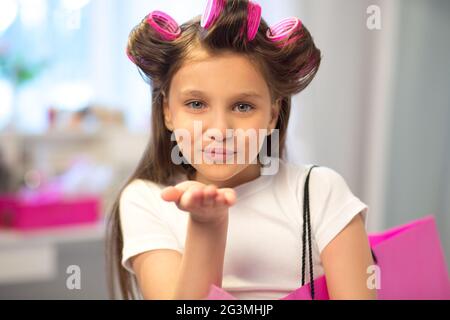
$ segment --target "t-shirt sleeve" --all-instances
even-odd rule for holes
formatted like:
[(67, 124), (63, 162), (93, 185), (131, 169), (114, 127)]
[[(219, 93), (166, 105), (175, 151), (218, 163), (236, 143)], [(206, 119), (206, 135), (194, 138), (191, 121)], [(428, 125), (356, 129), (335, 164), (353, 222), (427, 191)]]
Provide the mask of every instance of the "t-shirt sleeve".
[(309, 188), (311, 227), (318, 246), (320, 254), (324, 249), (347, 225), (358, 213), (361, 213), (365, 227), (367, 226), (367, 216), (369, 207), (353, 194), (343, 177), (333, 169), (320, 166), (312, 169), (309, 181)]
[(176, 238), (169, 225), (163, 216), (164, 213), (160, 205), (160, 190), (156, 188), (152, 188), (146, 181), (138, 179), (130, 183), (121, 193), (119, 206), (120, 212), (120, 221), (123, 240), (122, 259), (122, 264), (129, 272), (134, 273), (130, 263), (130, 258), (141, 253), (157, 249), (173, 249), (182, 252)]

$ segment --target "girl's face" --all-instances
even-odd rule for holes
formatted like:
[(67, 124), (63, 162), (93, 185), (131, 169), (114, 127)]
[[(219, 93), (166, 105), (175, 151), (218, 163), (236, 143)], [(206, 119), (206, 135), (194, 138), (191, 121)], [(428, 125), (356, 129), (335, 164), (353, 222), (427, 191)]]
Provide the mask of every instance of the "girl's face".
[(196, 180), (202, 180), (221, 186), (226, 185), (226, 181), (236, 180), (237, 176), (253, 175), (249, 172), (259, 173), (259, 165), (256, 159), (265, 137), (275, 128), (278, 117), (279, 103), (272, 104), (269, 88), (263, 76), (255, 64), (245, 56), (236, 53), (228, 52), (212, 56), (205, 51), (199, 49), (193, 52), (193, 57), (178, 70), (172, 79), (169, 92), (169, 96), (164, 98), (164, 109), (165, 125), (169, 130), (174, 131), (177, 143), (184, 156), (197, 171)]

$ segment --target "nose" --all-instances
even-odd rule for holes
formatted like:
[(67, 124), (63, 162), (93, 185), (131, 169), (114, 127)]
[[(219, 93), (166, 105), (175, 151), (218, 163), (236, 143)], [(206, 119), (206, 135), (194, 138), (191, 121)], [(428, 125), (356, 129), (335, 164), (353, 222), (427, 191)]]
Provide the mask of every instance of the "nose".
[(206, 130), (205, 134), (206, 138), (212, 140), (221, 142), (223, 140), (227, 140), (233, 137), (232, 125), (232, 121), (224, 110), (216, 110), (215, 112), (211, 113), (211, 117)]

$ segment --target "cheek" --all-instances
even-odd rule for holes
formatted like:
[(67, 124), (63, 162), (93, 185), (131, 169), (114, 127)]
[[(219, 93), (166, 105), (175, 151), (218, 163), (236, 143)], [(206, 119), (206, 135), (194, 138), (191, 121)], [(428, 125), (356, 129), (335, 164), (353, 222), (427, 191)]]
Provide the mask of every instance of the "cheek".
[(176, 139), (178, 146), (182, 153), (185, 158), (191, 163), (193, 162), (193, 159), (198, 159), (199, 156), (201, 156), (202, 140), (201, 131), (195, 130), (193, 124), (189, 122), (189, 124), (183, 127), (184, 128), (179, 127), (174, 131), (175, 133)]
[(268, 129), (270, 124), (271, 118), (271, 116), (268, 111), (263, 111), (265, 112), (259, 112), (253, 116), (251, 117), (246, 118), (242, 120), (240, 125), (238, 126), (244, 129), (253, 129), (257, 130), (262, 129)]
[(267, 133), (265, 129), (258, 129), (251, 132), (251, 134), (247, 133), (244, 137), (238, 137), (237, 142), (237, 149), (240, 155), (245, 159), (245, 163), (251, 163), (257, 156), (260, 152), (263, 146), (264, 141)]
[(179, 128), (183, 128), (188, 129), (191, 125), (192, 120), (180, 109), (182, 107), (174, 107), (171, 114), (172, 116), (172, 120), (174, 127)]

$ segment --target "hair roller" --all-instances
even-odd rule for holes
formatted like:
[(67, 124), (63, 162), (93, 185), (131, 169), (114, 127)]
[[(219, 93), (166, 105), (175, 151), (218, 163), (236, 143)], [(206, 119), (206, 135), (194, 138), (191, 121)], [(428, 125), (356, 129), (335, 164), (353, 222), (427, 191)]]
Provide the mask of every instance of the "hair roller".
[(138, 56), (134, 56), (129, 52), (128, 47), (125, 50), (127, 56), (132, 63), (136, 65), (140, 64), (144, 65), (148, 63), (142, 57)]
[(282, 47), (298, 39), (300, 37), (295, 37), (290, 39), (289, 41), (285, 42), (283, 40), (289, 39), (292, 34), (293, 34), (302, 27), (302, 22), (298, 18), (294, 17), (290, 17), (282, 20), (269, 28), (266, 33), (266, 36), (270, 41), (275, 42)]
[(125, 48), (125, 51), (127, 56), (132, 63), (136, 64), (136, 61), (135, 60), (128, 50), (128, 48)]
[(315, 68), (318, 58), (317, 56), (313, 55), (311, 55), (308, 60), (305, 66), (298, 72), (298, 76), (301, 78), (305, 77), (306, 76)]
[(209, 29), (215, 22), (220, 15), (220, 14), (223, 10), (224, 9), (226, 0), (208, 0), (203, 14), (201, 18), (201, 26), (206, 29)]
[(177, 38), (181, 35), (181, 30), (179, 26), (175, 20), (167, 14), (161, 11), (154, 11), (147, 15), (147, 23), (160, 35), (162, 39), (167, 41), (171, 41)]
[(259, 27), (261, 20), (261, 9), (260, 5), (249, 0), (248, 4), (248, 8), (247, 27), (247, 37), (249, 41), (252, 41), (255, 37), (259, 28)]

